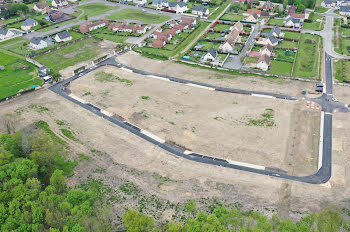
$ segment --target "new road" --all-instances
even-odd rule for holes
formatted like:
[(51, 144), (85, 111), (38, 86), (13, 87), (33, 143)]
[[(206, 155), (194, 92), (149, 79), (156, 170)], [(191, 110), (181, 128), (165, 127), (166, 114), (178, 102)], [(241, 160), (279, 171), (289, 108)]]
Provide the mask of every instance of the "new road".
[[(91, 104), (88, 104), (73, 95), (68, 93), (67, 88), (71, 82), (100, 67), (108, 65), (115, 66), (129, 72), (137, 73), (145, 76), (151, 78), (179, 83), (212, 91), (221, 91), (231, 93), (242, 94), (260, 97), (275, 98), (289, 100), (298, 100), (298, 98), (292, 96), (270, 93), (219, 87), (198, 82), (191, 81), (173, 77), (151, 73), (129, 67), (121, 64), (115, 61), (116, 55), (108, 58), (92, 67), (85, 70), (63, 81), (57, 83), (50, 87), (49, 89), (57, 94), (116, 125), (161, 148), (177, 156), (193, 161), (205, 164), (214, 165), (229, 168), (286, 179), (313, 184), (320, 184), (325, 183), (330, 179), (332, 170), (332, 114), (334, 109), (341, 108), (343, 112), (350, 112), (344, 104), (332, 102), (328, 100), (327, 93), (332, 93), (332, 84), (331, 57), (326, 53), (326, 93), (317, 99), (308, 99), (321, 104), (324, 115), (324, 121), (322, 146), (322, 150), (320, 160), (321, 165), (315, 174), (307, 176), (295, 176), (289, 175), (284, 171), (251, 164), (211, 157), (189, 151), (171, 144), (148, 131), (142, 129), (128, 122), (121, 117), (112, 114)], [(117, 54), (118, 55), (127, 52), (127, 50)]]

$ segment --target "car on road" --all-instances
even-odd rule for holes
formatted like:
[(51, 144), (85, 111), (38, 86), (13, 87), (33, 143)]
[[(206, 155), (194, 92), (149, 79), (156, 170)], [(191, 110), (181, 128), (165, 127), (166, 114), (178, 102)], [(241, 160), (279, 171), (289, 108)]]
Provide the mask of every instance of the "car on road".
[(323, 92), (323, 87), (325, 86), (321, 83), (317, 83), (316, 86), (315, 91), (318, 92)]

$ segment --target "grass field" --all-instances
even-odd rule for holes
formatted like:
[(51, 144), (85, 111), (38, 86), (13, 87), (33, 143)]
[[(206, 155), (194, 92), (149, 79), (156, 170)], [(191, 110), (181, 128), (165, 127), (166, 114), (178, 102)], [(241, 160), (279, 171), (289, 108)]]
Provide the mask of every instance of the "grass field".
[(99, 52), (98, 40), (91, 38), (87, 38), (76, 43), (62, 48), (52, 52), (36, 57), (35, 56), (35, 60), (50, 68), (54, 71), (57, 72), (65, 68), (76, 64), (83, 61), (91, 59), (97, 56)]
[(334, 61), (333, 63), (335, 75), (335, 77), (338, 81), (343, 82), (344, 80), (350, 82), (350, 61), (346, 60), (336, 60), (338, 61)]
[(275, 55), (275, 57), (276, 59), (285, 61), (294, 62), (295, 57), (295, 53), (294, 51), (290, 51), (279, 49), (274, 49)]
[(287, 38), (294, 39), (298, 39), (300, 35), (300, 33), (287, 31), (283, 31), (284, 35), (285, 33), (284, 37)]
[(294, 72), (294, 76), (297, 76), (309, 78), (317, 78), (318, 76), (318, 68), (320, 61), (319, 47), (320, 43), (320, 37), (316, 35), (306, 34), (302, 34), (299, 47), (298, 49), (298, 53), (296, 58)]
[(279, 48), (297, 48), (297, 42), (295, 41), (291, 41), (283, 40), (283, 41), (279, 43), (276, 47)]
[(283, 19), (278, 19), (275, 18), (271, 19), (267, 22), (272, 25), (276, 25), (283, 26)]
[(244, 19), (244, 16), (239, 14), (225, 13), (220, 19), (224, 20), (235, 21), (240, 21)]
[(15, 38), (1, 42), (0, 43), (0, 47), (3, 47), (8, 45), (11, 44), (24, 40), (22, 37), (17, 37)]
[(303, 24), (303, 28), (305, 29), (314, 30), (318, 31), (322, 29), (321, 24), (322, 23), (318, 21), (322, 19), (322, 16), (320, 15), (314, 14), (313, 18), (311, 23), (304, 22), (306, 23)]
[(197, 42), (203, 45), (203, 49), (202, 47), (203, 50), (208, 50), (212, 47), (217, 50), (219, 49), (220, 43), (216, 42), (217, 43), (213, 42), (210, 42), (205, 40), (201, 40)]
[(339, 46), (334, 49), (335, 51), (336, 52), (340, 54), (344, 54), (349, 56), (350, 54), (350, 39), (341, 37), (340, 36), (338, 40), (339, 42)]
[(290, 76), (292, 71), (293, 63), (292, 63), (281, 61), (272, 60), (269, 68), (268, 73), (274, 74), (285, 75)]
[(165, 21), (170, 19), (170, 16), (158, 14), (155, 14), (145, 13), (140, 10), (134, 9), (125, 9), (118, 12), (110, 14), (110, 15), (106, 17), (109, 19), (115, 20), (119, 20), (130, 19), (137, 20), (141, 21), (145, 23), (161, 23)]
[(76, 7), (76, 9), (85, 11), (84, 12), (84, 14), (80, 17), (85, 17), (85, 16), (89, 17), (102, 14), (106, 12), (114, 9), (118, 9), (120, 7), (116, 6), (109, 6), (103, 3), (88, 3), (90, 4), (83, 5)]
[(0, 99), (16, 94), (20, 90), (30, 87), (34, 85), (38, 85), (42, 84), (42, 80), (36, 77), (36, 73), (37, 75), (36, 67), (32, 64), (16, 56), (10, 54), (6, 52), (0, 51), (0, 65), (4, 67), (4, 70), (0, 70)]
[(232, 25), (221, 24), (217, 24), (213, 29), (215, 30), (222, 31), (229, 30)]
[(328, 11), (328, 9), (323, 7), (317, 7), (315, 10), (315, 12), (320, 13), (326, 13), (324, 12)]
[(343, 36), (350, 37), (350, 28), (345, 28), (341, 27), (341, 31)]
[(209, 19), (216, 19), (225, 9), (231, 2), (232, 1), (226, 0), (225, 2), (220, 5), (216, 11), (209, 16)]

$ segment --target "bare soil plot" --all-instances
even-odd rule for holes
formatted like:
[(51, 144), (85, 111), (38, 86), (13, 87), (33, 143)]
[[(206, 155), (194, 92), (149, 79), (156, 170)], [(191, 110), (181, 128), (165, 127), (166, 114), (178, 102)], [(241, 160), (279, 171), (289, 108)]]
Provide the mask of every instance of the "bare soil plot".
[(249, 90), (270, 92), (273, 93), (285, 94), (293, 96), (301, 96), (304, 88), (308, 90), (314, 90), (314, 83), (283, 79), (275, 79), (259, 77), (254, 77), (235, 75), (227, 73), (211, 70), (198, 68), (176, 63), (171, 61), (163, 61), (150, 59), (142, 56), (134, 52), (129, 52), (121, 56), (117, 57), (117, 61), (123, 64), (143, 70), (150, 72), (164, 74), (185, 79), (211, 84), (218, 86)]
[(70, 89), (74, 94), (95, 105), (125, 118), (130, 122), (159, 136), (167, 141), (183, 146), (189, 150), (211, 156), (287, 170), (291, 174), (300, 175), (316, 173), (317, 162), (320, 112), (308, 110), (302, 102), (275, 100), (204, 90), (185, 85), (162, 81), (127, 72), (114, 67), (103, 67), (71, 83)]

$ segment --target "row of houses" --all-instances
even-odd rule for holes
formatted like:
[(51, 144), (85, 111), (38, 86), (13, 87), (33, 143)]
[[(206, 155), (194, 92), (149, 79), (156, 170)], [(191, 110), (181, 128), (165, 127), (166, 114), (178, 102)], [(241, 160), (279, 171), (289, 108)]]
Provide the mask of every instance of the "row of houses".
[(89, 32), (105, 26), (107, 26), (109, 25), (109, 21), (106, 19), (100, 19), (96, 22), (87, 21), (82, 24), (81, 24), (79, 28), (80, 32), (84, 33), (88, 33)]
[(346, 6), (350, 5), (350, 0), (323, 0), (321, 4), (322, 7), (326, 7), (329, 8), (329, 7), (333, 8), (337, 8), (341, 6)]
[(142, 25), (138, 23), (133, 25), (130, 25), (126, 22), (121, 23), (123, 24), (111, 23), (108, 28), (108, 29), (112, 31), (119, 32), (133, 33), (142, 34), (146, 33), (147, 30), (151, 29), (151, 25), (149, 24), (142, 26)]
[[(174, 11), (177, 13), (183, 13), (190, 10), (187, 5), (186, 2), (188, 1), (170, 2), (166, 1), (168, 0), (153, 0), (152, 3), (152, 5), (158, 9), (158, 10), (167, 8), (169, 10)], [(204, 6), (195, 5), (191, 10), (191, 13), (195, 15), (197, 15), (203, 18), (208, 17), (210, 13), (209, 9)], [(201, 1), (204, 2), (206, 1)]]
[(225, 37), (226, 41), (220, 45), (219, 50), (223, 51), (221, 52), (233, 53), (236, 43), (241, 41), (241, 37), (240, 34), (243, 30), (243, 24), (240, 22), (236, 22), (230, 29), (230, 33), (228, 33)]
[(72, 40), (72, 37), (68, 31), (61, 31), (54, 36), (52, 37), (34, 37), (30, 40), (29, 47), (30, 48), (34, 50), (38, 50), (54, 45), (55, 42), (59, 43), (64, 42), (66, 42)]
[(273, 54), (273, 47), (269, 44), (264, 45), (259, 51), (252, 51), (249, 53), (249, 57), (254, 57), (259, 58), (257, 62), (256, 63), (248, 64), (247, 67), (255, 67), (264, 71), (267, 71), (270, 65), (271, 57)]
[(155, 39), (152, 41), (152, 47), (156, 48), (160, 48), (164, 47), (166, 43), (170, 41), (175, 35), (188, 29), (191, 28), (197, 23), (195, 18), (181, 17), (182, 18), (178, 21), (173, 20), (167, 23), (171, 27), (163, 31), (161, 27), (156, 30), (151, 36), (151, 38)]
[(272, 2), (269, 1), (269, 0), (265, 2), (261, 2), (257, 0), (236, 0), (234, 1), (244, 3), (246, 2), (252, 6), (256, 6), (258, 8), (263, 11), (272, 12), (274, 10), (275, 6)]

